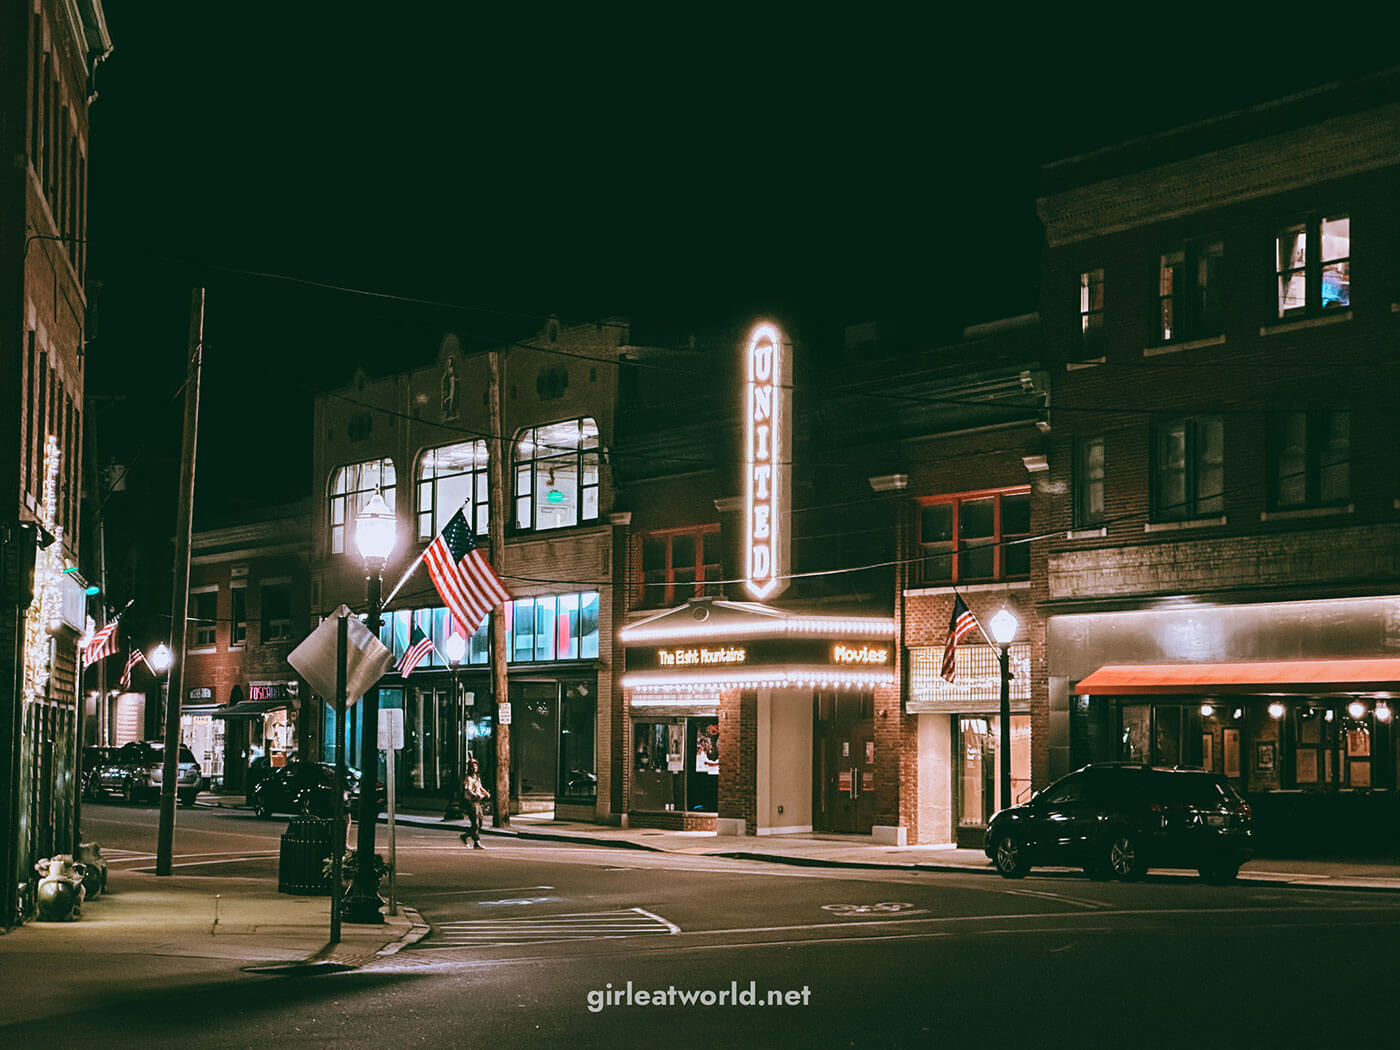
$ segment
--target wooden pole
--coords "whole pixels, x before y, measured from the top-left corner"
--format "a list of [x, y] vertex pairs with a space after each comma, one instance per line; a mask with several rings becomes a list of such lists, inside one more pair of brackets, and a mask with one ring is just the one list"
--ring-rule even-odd
[[[489, 457], [490, 526], [488, 539], [491, 564], [499, 575], [505, 566], [505, 535], [508, 511], [506, 463], [511, 454], [513, 444], [504, 429], [502, 402], [501, 351], [493, 350], [489, 353], [490, 383], [490, 432], [498, 447], [495, 455]], [[503, 605], [491, 612], [491, 642], [494, 698], [496, 703], [495, 733], [496, 747], [496, 773], [493, 797], [495, 827], [508, 827], [510, 822], [510, 726], [503, 723], [502, 713], [510, 711], [507, 672], [507, 644]]]
[[167, 673], [168, 698], [165, 707], [163, 773], [158, 830], [156, 874], [164, 877], [171, 873], [180, 741], [180, 712], [186, 649], [188, 589], [195, 475], [205, 297], [205, 288], [193, 289], [191, 301], [182, 455], [171, 607], [171, 636], [172, 664]]

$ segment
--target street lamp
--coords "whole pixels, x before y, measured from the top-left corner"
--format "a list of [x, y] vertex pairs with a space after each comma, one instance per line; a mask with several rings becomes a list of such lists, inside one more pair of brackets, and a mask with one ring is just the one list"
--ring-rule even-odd
[[453, 756], [454, 760], [454, 771], [443, 820], [461, 819], [464, 815], [461, 804], [461, 787], [465, 764], [463, 755], [464, 721], [458, 677], [461, 663], [465, 656], [467, 648], [467, 642], [459, 632], [454, 631], [445, 641], [445, 655], [452, 671], [452, 702], [456, 728]]
[[[377, 821], [378, 717], [378, 683], [366, 692], [360, 703], [361, 779], [355, 881], [345, 905], [345, 919], [352, 923], [379, 924], [384, 923], [375, 868], [375, 834]], [[356, 519], [355, 543], [366, 564], [368, 593], [366, 625], [373, 637], [378, 638], [380, 632], [382, 569], [396, 542], [396, 517], [379, 492], [375, 492]]]
[[161, 713], [161, 724], [164, 725], [168, 703], [169, 680], [167, 674], [173, 663], [173, 653], [165, 643], [159, 643], [151, 653], [147, 661], [153, 672], [161, 677], [162, 694]]
[[1002, 803], [1002, 809], [1012, 806], [1011, 786], [1010, 682], [1009, 647], [1019, 628], [1019, 620], [1009, 609], [1002, 608], [991, 618], [990, 627], [993, 637], [999, 648], [1001, 686], [1000, 695], [1000, 745], [1001, 755], [1000, 776]]

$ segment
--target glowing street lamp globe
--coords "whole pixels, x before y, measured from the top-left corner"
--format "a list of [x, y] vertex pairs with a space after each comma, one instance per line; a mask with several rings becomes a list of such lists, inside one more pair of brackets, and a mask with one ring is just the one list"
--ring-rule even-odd
[[447, 639], [445, 643], [445, 654], [449, 662], [455, 665], [460, 664], [466, 652], [467, 644], [461, 634], [454, 631]]
[[356, 519], [355, 543], [360, 553], [367, 561], [381, 563], [387, 560], [395, 545], [397, 526], [395, 514], [388, 506], [380, 493], [376, 492]]
[[1008, 609], [1002, 608], [992, 617], [989, 625], [994, 639], [999, 645], [1009, 645], [1015, 637], [1019, 628], [1019, 619]]
[[169, 670], [173, 662], [173, 653], [165, 643], [159, 643], [152, 652], [148, 660], [150, 667], [158, 674], [163, 674]]

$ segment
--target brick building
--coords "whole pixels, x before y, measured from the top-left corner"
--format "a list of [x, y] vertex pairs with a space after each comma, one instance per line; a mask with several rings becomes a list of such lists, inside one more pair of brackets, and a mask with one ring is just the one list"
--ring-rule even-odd
[[[7, 160], [0, 171], [0, 415], [8, 421], [0, 436], [0, 534], [6, 586], [0, 600], [0, 788], [0, 927], [22, 917], [31, 905], [17, 895], [16, 886], [32, 881], [34, 860], [74, 847], [80, 681], [78, 643], [87, 623], [83, 587], [63, 570], [80, 568], [79, 493], [82, 481], [83, 378], [89, 109], [94, 70], [112, 49], [99, 0], [43, 2], [6, 5], [0, 16], [0, 140]], [[44, 533], [34, 577], [35, 601], [27, 602], [28, 585], [17, 587], [19, 562], [31, 565], [36, 524]]]
[[1400, 215], [1394, 190], [1400, 167], [1400, 79], [1394, 73], [1324, 89], [1047, 167], [1038, 207], [1046, 233], [1041, 306], [1057, 422], [1051, 435], [1044, 576], [1034, 573], [1034, 601], [1047, 615], [1048, 708], [1036, 719], [1037, 784], [1092, 759], [1136, 759], [1204, 766], [1228, 777], [1254, 802], [1262, 834], [1354, 841], [1350, 818], [1372, 821], [1397, 786], [1392, 694], [1400, 690], [1400, 475], [1395, 411]]
[[[489, 457], [506, 449], [508, 485], [505, 564], [495, 566], [514, 598], [505, 607], [509, 697], [493, 697], [488, 625], [455, 624], [422, 566], [416, 567], [385, 610], [382, 636], [400, 660], [415, 626], [433, 641], [432, 653], [405, 679], [391, 669], [380, 688], [380, 705], [404, 708], [406, 747], [399, 764], [405, 793], [442, 796], [452, 790], [468, 752], [480, 760], [485, 781], [494, 784], [497, 700], [511, 702], [511, 808], [518, 810], [552, 809], [562, 817], [607, 820], [613, 815], [610, 755], [616, 731], [612, 653], [614, 531], [608, 449], [612, 441], [619, 355], [629, 339], [625, 320], [565, 326], [552, 320], [533, 337], [499, 348], [503, 436], [491, 432], [489, 355], [465, 350], [455, 335], [445, 336], [431, 365], [376, 379], [359, 372], [348, 388], [320, 395], [315, 403], [312, 608], [324, 616], [342, 603], [363, 611], [366, 600], [365, 568], [353, 542], [354, 517], [377, 491], [398, 514], [398, 543], [383, 574], [385, 599], [459, 507], [486, 548], [496, 522], [489, 520]], [[329, 750], [333, 737], [333, 708], [323, 707], [321, 739]], [[348, 716], [351, 755], [359, 754], [355, 706]]]
[[201, 528], [192, 535], [186, 659], [181, 707], [181, 740], [191, 748], [207, 779], [232, 792], [247, 790], [251, 764], [261, 756], [276, 767], [297, 753], [320, 754], [319, 718], [306, 686], [287, 662], [288, 653], [314, 625], [310, 614], [311, 505], [307, 502], [271, 508]]

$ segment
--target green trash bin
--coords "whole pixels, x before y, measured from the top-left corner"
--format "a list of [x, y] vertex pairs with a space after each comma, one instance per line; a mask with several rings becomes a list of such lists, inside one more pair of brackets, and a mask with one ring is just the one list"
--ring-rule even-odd
[[325, 862], [332, 854], [332, 819], [307, 815], [293, 817], [281, 838], [278, 890], [282, 893], [309, 895], [329, 895], [331, 891], [331, 880], [325, 869]]

